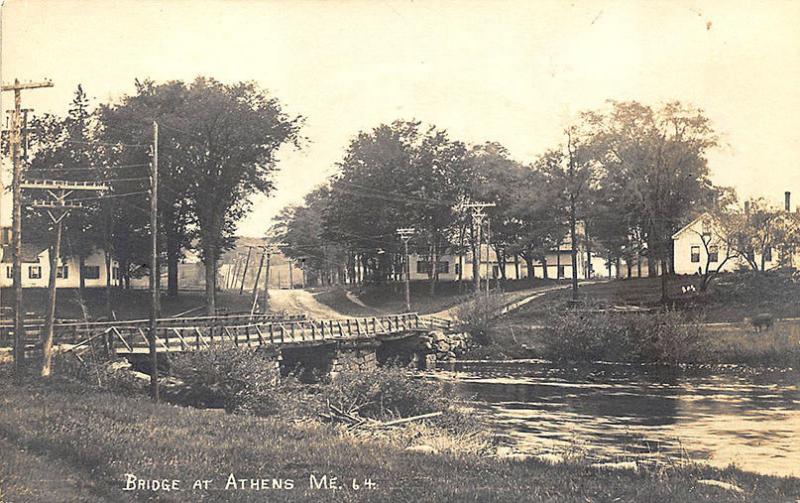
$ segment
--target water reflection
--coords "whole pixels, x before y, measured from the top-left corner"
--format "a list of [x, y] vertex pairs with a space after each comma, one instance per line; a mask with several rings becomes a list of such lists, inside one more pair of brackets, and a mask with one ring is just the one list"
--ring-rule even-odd
[[652, 365], [635, 365], [604, 363], [564, 367], [541, 361], [525, 362], [460, 362], [436, 373], [440, 378], [455, 379], [462, 390], [475, 398], [479, 411], [487, 416], [496, 429], [519, 451], [532, 454], [550, 454], [579, 449], [597, 460], [648, 459], [687, 456], [721, 466], [733, 463], [743, 469], [763, 473], [800, 476], [800, 373], [789, 369], [750, 368], [735, 366], [685, 366], [674, 368]]

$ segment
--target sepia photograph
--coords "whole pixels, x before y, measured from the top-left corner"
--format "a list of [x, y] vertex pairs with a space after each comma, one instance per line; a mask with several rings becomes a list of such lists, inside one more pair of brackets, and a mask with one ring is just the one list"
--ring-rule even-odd
[[800, 503], [800, 0], [0, 0], [0, 503], [295, 502]]

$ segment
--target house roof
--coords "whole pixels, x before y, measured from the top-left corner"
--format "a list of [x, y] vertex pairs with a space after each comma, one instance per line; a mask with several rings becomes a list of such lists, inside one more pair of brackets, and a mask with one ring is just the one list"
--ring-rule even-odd
[[706, 218], [714, 218], [708, 212], [704, 212], [683, 227], [672, 235], [672, 239], [675, 239], [681, 234], [693, 227], [697, 223], [701, 221]]
[[[46, 245], [35, 243], [26, 243], [22, 242], [22, 252], [21, 257], [23, 263], [38, 263], [40, 254], [47, 249]], [[2, 245], [2, 263], [13, 263], [13, 247], [10, 245]]]

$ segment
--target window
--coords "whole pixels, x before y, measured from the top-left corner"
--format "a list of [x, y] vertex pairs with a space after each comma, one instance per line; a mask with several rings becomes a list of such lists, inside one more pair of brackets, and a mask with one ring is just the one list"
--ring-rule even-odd
[[454, 270], [456, 275], [462, 274], [461, 273], [461, 264], [456, 263], [455, 265], [454, 263]]
[[41, 279], [42, 275], [41, 266], [29, 266], [28, 273], [29, 279]]
[[82, 269], [82, 277], [85, 279], [100, 279], [100, 270], [99, 266], [84, 266]]
[[[417, 274], [428, 274], [430, 271], [430, 261], [417, 261]], [[445, 261], [441, 261], [437, 263], [437, 269], [440, 274], [449, 274], [449, 262]]]
[[8, 279], [13, 279], [13, 266], [7, 266], [6, 269], [6, 274]]
[[119, 279], [119, 267], [113, 267], [112, 272], [112, 279], [117, 280]]
[[495, 279], [499, 277], [499, 268], [497, 265], [493, 265], [492, 268], [492, 278]]
[[719, 258], [719, 253], [718, 246], [716, 245], [710, 245], [709, 248], [709, 262], [714, 263], [718, 262]]
[[691, 252], [690, 250], [691, 258], [691, 262], [694, 263], [699, 263], [700, 261], [700, 246], [691, 246]]
[[62, 266], [57, 267], [56, 272], [56, 277], [60, 279], [68, 279], [69, 275], [69, 271], [68, 266], [64, 265]]
[[764, 251], [764, 259], [766, 262], [770, 262], [773, 260], [771, 247], [767, 247]]

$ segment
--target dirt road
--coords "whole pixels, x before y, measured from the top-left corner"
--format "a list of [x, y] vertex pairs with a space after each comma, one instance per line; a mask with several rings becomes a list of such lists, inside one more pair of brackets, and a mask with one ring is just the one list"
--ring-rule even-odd
[[269, 289], [269, 307], [272, 312], [277, 312], [284, 311], [288, 314], [304, 314], [313, 319], [337, 319], [346, 317], [329, 307], [317, 301], [310, 292], [303, 290], [277, 290]]

